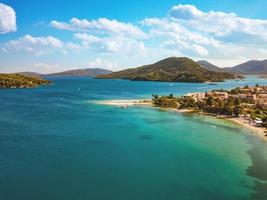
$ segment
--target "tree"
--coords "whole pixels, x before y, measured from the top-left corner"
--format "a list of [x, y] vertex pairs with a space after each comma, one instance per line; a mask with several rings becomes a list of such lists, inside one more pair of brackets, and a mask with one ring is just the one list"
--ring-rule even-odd
[[215, 101], [213, 97], [211, 96], [209, 96], [206, 101], [207, 105], [210, 107], [212, 107], [214, 105]]
[[236, 106], [233, 111], [233, 115], [236, 117], [239, 117], [240, 113], [241, 115], [242, 110], [240, 106]]
[[235, 106], [239, 106], [241, 103], [240, 99], [238, 97], [234, 99], [234, 104]]

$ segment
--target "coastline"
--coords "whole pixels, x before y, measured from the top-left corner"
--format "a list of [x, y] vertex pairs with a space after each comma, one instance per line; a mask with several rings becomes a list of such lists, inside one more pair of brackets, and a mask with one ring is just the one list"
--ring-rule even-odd
[[248, 129], [250, 133], [254, 135], [259, 137], [264, 140], [267, 141], [267, 136], [265, 136], [266, 132], [265, 134], [266, 129], [262, 127], [256, 127], [245, 122], [244, 119], [239, 117], [240, 118], [224, 118], [227, 120], [237, 124], [243, 127], [244, 128]]
[[244, 128], [248, 129], [250, 133], [264, 140], [265, 141], [267, 141], [267, 136], [265, 136], [265, 131], [267, 131], [265, 128], [261, 127], [256, 127], [250, 124], [244, 119], [240, 117], [238, 118], [233, 118], [225, 116], [217, 116], [213, 114], [195, 111], [192, 110], [182, 109], [179, 110], [174, 108], [166, 108], [154, 107], [151, 100], [147, 99], [137, 99], [133, 100], [106, 100], [95, 102], [98, 104], [104, 105], [115, 106], [120, 108], [124, 108], [132, 106], [148, 106], [164, 110], [164, 111], [168, 111], [182, 113], [194, 113], [199, 114], [212, 116], [218, 119], [226, 120], [236, 124]]

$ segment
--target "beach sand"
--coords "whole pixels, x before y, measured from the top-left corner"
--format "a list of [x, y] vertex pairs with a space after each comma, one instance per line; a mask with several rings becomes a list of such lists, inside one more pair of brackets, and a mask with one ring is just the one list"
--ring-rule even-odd
[[116, 106], [141, 106], [145, 105], [148, 106], [152, 106], [152, 101], [150, 100], [145, 99], [141, 100], [109, 100], [97, 101], [97, 104], [107, 105]]
[[227, 118], [225, 119], [240, 125], [249, 130], [251, 134], [255, 135], [261, 138], [266, 141], [267, 141], [267, 136], [265, 136], [265, 131], [267, 131], [266, 128], [260, 127], [256, 127], [247, 123], [243, 118]]

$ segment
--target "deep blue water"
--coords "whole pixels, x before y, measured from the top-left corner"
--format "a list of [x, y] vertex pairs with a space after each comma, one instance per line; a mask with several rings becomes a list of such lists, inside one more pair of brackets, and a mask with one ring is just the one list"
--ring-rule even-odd
[[157, 109], [142, 107], [132, 107], [125, 109], [119, 109], [112, 106], [98, 105], [93, 102], [98, 100], [111, 99], [128, 99], [149, 98], [152, 93], [181, 95], [189, 92], [206, 91], [215, 88], [231, 88], [241, 85], [267, 84], [267, 80], [250, 77], [242, 81], [230, 81], [216, 85], [179, 83], [134, 82], [123, 80], [99, 80], [83, 78], [53, 78], [54, 85], [30, 89], [0, 89], [0, 200], [45, 200], [49, 199], [64, 200], [82, 200], [86, 199], [99, 200], [193, 200], [267, 199], [267, 143], [250, 134], [247, 130], [232, 123], [210, 117], [193, 114], [182, 114], [162, 111]]

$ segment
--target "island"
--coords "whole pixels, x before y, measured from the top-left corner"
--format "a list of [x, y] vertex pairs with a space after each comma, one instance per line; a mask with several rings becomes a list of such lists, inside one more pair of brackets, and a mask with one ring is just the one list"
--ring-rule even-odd
[[107, 74], [101, 75], [96, 76], [96, 78], [101, 79], [127, 79], [137, 81], [151, 81], [174, 82], [190, 82], [194, 83], [215, 82], [221, 82], [227, 79], [243, 78], [241, 76], [235, 75], [227, 72], [221, 71], [215, 71], [209, 70], [203, 67], [199, 64], [188, 58], [184, 57], [171, 57], [160, 61], [153, 64], [141, 66], [142, 67], [132, 68]]
[[0, 88], [31, 88], [43, 85], [46, 85], [51, 83], [51, 81], [47, 80], [44, 79], [36, 76], [32, 76], [20, 74], [14, 73], [16, 74], [5, 74], [1, 73], [0, 76]]

